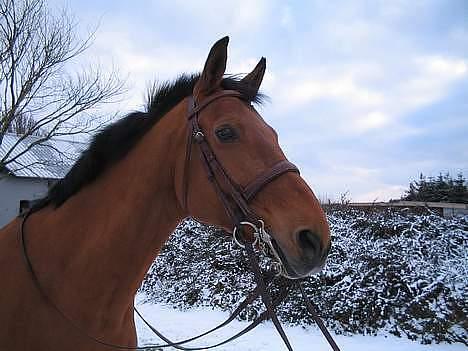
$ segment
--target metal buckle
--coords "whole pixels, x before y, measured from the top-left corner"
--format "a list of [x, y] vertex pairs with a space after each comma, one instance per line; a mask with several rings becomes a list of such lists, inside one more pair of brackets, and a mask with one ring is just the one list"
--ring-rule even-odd
[[204, 135], [202, 131], [200, 130], [199, 130], [193, 133], [193, 139], [198, 143], [202, 142], [203, 141], [205, 136]]
[[[240, 224], [241, 225], [243, 225], [248, 226], [253, 229], [254, 233], [254, 242], [251, 244], [254, 246], [257, 244], [258, 240], [258, 236], [257, 234], [259, 230], [259, 228], [252, 223], [247, 221], [240, 222]], [[245, 248], [245, 245], [241, 243], [241, 242], [236, 236], [236, 234], [238, 231], [239, 230], [237, 226], [235, 228], [234, 226], [232, 237], [233, 235], [233, 242], [243, 249]]]
[[[263, 254], [268, 254], [268, 250], [272, 254], [273, 260], [270, 265], [270, 267], [278, 276], [281, 275], [287, 277], [287, 275], [280, 257], [273, 245], [272, 238], [265, 229], [264, 221], [259, 219], [258, 222], [258, 226], [248, 221], [240, 222], [240, 225], [244, 225], [249, 227], [253, 229], [254, 241], [252, 244], [254, 247], [258, 242], [260, 250]], [[240, 247], [244, 249], [245, 245], [240, 241], [236, 235], [239, 229], [236, 226], [233, 231], [233, 242]]]

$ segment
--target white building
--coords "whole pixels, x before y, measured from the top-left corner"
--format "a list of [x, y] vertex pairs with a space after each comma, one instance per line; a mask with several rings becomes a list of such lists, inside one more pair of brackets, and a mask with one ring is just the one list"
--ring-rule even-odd
[[85, 143], [77, 142], [61, 139], [52, 139], [37, 145], [25, 152], [31, 143], [38, 142], [40, 137], [33, 136], [29, 136], [21, 140], [21, 136], [14, 134], [6, 134], [0, 147], [0, 161], [14, 146], [14, 150], [7, 159], [20, 155], [12, 162], [7, 164], [5, 168], [0, 170], [0, 228], [4, 226], [19, 214], [21, 208], [27, 205], [28, 201], [41, 198], [46, 194], [49, 187], [57, 180], [64, 177], [86, 145]]

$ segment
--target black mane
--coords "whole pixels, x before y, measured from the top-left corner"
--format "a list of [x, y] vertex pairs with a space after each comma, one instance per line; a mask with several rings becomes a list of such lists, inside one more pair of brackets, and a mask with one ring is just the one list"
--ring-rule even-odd
[[[199, 78], [199, 74], [181, 76], [173, 82], [165, 82], [159, 85], [155, 85], [150, 89], [145, 112], [134, 112], [106, 127], [93, 138], [87, 150], [84, 151], [65, 177], [50, 188], [46, 197], [36, 202], [33, 206], [33, 210], [41, 208], [49, 204], [59, 207], [68, 199], [86, 185], [92, 182], [111, 166], [123, 158], [146, 132], [150, 130], [157, 122], [183, 99], [192, 94], [194, 86]], [[222, 88], [239, 91], [246, 101], [260, 103], [263, 96], [236, 77], [227, 77], [222, 80]]]

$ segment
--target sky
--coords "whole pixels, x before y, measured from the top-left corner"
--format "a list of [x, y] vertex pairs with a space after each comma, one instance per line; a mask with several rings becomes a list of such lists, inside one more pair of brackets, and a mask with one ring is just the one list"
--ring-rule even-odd
[[454, 177], [460, 171], [468, 178], [468, 0], [360, 1], [246, 1], [181, 1], [68, 0], [53, 0], [51, 6], [68, 6], [80, 24], [79, 30], [84, 32], [97, 27], [94, 43], [82, 59], [104, 67], [115, 67], [127, 81], [128, 91], [118, 107], [123, 113], [142, 108], [147, 88], [153, 81], [172, 79], [182, 72], [197, 72], [201, 70], [211, 45], [226, 34], [230, 36], [227, 73], [248, 73], [263, 55], [267, 60], [267, 70], [261, 89], [271, 99], [259, 109], [263, 117], [278, 132], [280, 143], [289, 159], [298, 165], [303, 176], [320, 199], [339, 199], [344, 193], [350, 201], [382, 201], [399, 198], [412, 180], [418, 179], [420, 173], [435, 176], [448, 170]]

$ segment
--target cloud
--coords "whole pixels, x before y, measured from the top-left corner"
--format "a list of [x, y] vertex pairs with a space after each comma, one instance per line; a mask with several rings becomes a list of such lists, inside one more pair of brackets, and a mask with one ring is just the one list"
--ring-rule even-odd
[[461, 77], [467, 74], [468, 70], [468, 65], [466, 61], [462, 59], [452, 58], [448, 58], [440, 56], [423, 56], [415, 59], [416, 63], [422, 66], [423, 70], [438, 77], [448, 79], [456, 79]]
[[362, 193], [351, 199], [354, 202], [364, 202], [373, 201], [378, 202], [387, 201], [391, 199], [400, 199], [403, 194], [407, 188], [399, 185], [392, 185], [382, 184], [377, 186], [378, 188], [369, 192]]
[[421, 2], [395, 1], [353, 1], [337, 6], [332, 2], [314, 1], [297, 3], [272, 1], [207, 1], [190, 2], [176, 1], [155, 1], [146, 9], [119, 2], [121, 15], [110, 2], [109, 11], [97, 36], [95, 52], [109, 62], [115, 62], [129, 78], [134, 88], [127, 105], [130, 109], [141, 104], [147, 83], [156, 79], [170, 79], [180, 73], [200, 70], [210, 46], [220, 36], [230, 34], [232, 38], [229, 50], [228, 73], [249, 73], [262, 55], [267, 57], [268, 62], [262, 90], [272, 98], [272, 103], [261, 108], [262, 114], [278, 131], [283, 146], [291, 159], [299, 164], [304, 175], [318, 191], [336, 195], [350, 189], [352, 199], [370, 201], [378, 197], [393, 197], [409, 179], [420, 171], [431, 172], [465, 164], [468, 142], [459, 137], [467, 127], [468, 110], [461, 90], [467, 89], [468, 65], [466, 48], [468, 43], [468, 27], [461, 11], [457, 14], [442, 1]]
[[[226, 34], [237, 35], [246, 33], [250, 33], [261, 28], [266, 23], [271, 6], [268, 1], [264, 0], [251, 1], [245, 0], [230, 1], [224, 0], [217, 1], [205, 0], [193, 1], [175, 0], [168, 3], [163, 3], [155, 2], [156, 11], [162, 11], [169, 12], [171, 16], [184, 17], [188, 28], [192, 28], [199, 33], [203, 32], [212, 34], [220, 32]], [[177, 8], [177, 13], [174, 13], [174, 8]]]
[[127, 78], [127, 82], [130, 89], [130, 93], [125, 101], [128, 110], [141, 108], [144, 102], [147, 89], [152, 82], [173, 79], [183, 72], [191, 73], [199, 71], [203, 66], [205, 58], [201, 51], [189, 47], [177, 48], [172, 43], [167, 43], [161, 39], [155, 39], [156, 45], [149, 47], [143, 41], [134, 41], [131, 25], [127, 23], [122, 23], [117, 17], [107, 21], [105, 27], [101, 28], [93, 46], [87, 53], [88, 57], [98, 57], [103, 65], [112, 65], [119, 67], [121, 75]]
[[468, 75], [468, 62], [462, 59], [439, 56], [417, 56], [411, 59], [414, 71], [404, 82], [394, 88], [393, 94], [399, 103], [394, 105], [394, 109], [397, 108], [401, 109], [400, 113], [404, 114], [428, 104], [433, 103], [442, 98], [448, 93], [452, 85]]
[[428, 105], [435, 103], [449, 94], [453, 86], [468, 76], [468, 62], [462, 59], [450, 57], [413, 55], [396, 62], [372, 62], [367, 65], [365, 62], [350, 63], [343, 65], [338, 63], [319, 66], [286, 67], [271, 73], [276, 78], [268, 84], [269, 94], [275, 97], [275, 105], [279, 107], [282, 115], [288, 115], [288, 111], [302, 109], [313, 111], [320, 102], [328, 101], [335, 106], [327, 113], [327, 121], [333, 123], [334, 127], [333, 131], [345, 136], [359, 135], [380, 130], [386, 132], [392, 127], [391, 135], [397, 138], [400, 131], [402, 138], [418, 130], [406, 124], [406, 120], [411, 117], [411, 113]]
[[353, 129], [359, 132], [366, 132], [375, 129], [383, 128], [385, 126], [389, 123], [389, 117], [384, 113], [380, 111], [372, 111], [361, 118], [357, 119], [353, 125]]
[[351, 77], [343, 76], [341, 77], [334, 77], [327, 79], [312, 79], [297, 82], [294, 86], [287, 90], [287, 95], [282, 97], [292, 104], [302, 104], [309, 103], [315, 100], [322, 99], [331, 99], [338, 100], [343, 103], [347, 103], [352, 105], [367, 106], [377, 106], [382, 103], [383, 97], [379, 92], [370, 90], [358, 85]]
[[[367, 70], [363, 61], [353, 64], [348, 63], [342, 67], [330, 64], [321, 67], [305, 66], [273, 72], [275, 77], [271, 95], [275, 97], [273, 105], [278, 106], [278, 100], [282, 101], [281, 109], [272, 109], [272, 113], [280, 116], [272, 119], [276, 128], [281, 130], [280, 136], [290, 157], [308, 171], [302, 173], [312, 185], [317, 185], [318, 196], [335, 198], [350, 189], [352, 201], [385, 201], [391, 198], [400, 198], [411, 178], [421, 172], [431, 173], [447, 169], [455, 169], [461, 163], [441, 159], [429, 154], [431, 139], [423, 139], [424, 133], [432, 132], [435, 125], [413, 124], [414, 113], [438, 102], [450, 95], [453, 88], [468, 76], [467, 63], [464, 59], [440, 55], [422, 55], [409, 53], [409, 57], [396, 62], [372, 62]], [[439, 131], [457, 122], [463, 129], [463, 123], [439, 118]], [[424, 140], [426, 145], [417, 146], [401, 141], [414, 139]], [[294, 124], [295, 132], [291, 131], [291, 115], [295, 115]], [[457, 157], [452, 158], [460, 160], [464, 148]], [[467, 130], [466, 118], [464, 124]], [[318, 168], [312, 170], [312, 165]]]
[[292, 31], [296, 28], [294, 16], [291, 7], [286, 5], [281, 10], [281, 12], [280, 25], [286, 29]]
[[[111, 62], [120, 68], [122, 75], [128, 77], [128, 81], [132, 94], [127, 101], [130, 109], [141, 107], [147, 87], [155, 80], [160, 81], [173, 79], [182, 73], [200, 72], [202, 68], [210, 47], [221, 35], [229, 34], [234, 36], [246, 33], [252, 34], [255, 28], [260, 28], [267, 18], [270, 7], [268, 1], [257, 1], [253, 3], [243, 0], [237, 2], [221, 1], [214, 3], [210, 1], [202, 1], [194, 3], [177, 0], [171, 3], [161, 2], [153, 2], [155, 17], [161, 20], [157, 27], [153, 26], [141, 26], [140, 22], [133, 17], [125, 17], [118, 13], [111, 12], [106, 15], [98, 32], [93, 46], [87, 53], [89, 57], [98, 57], [105, 63]], [[235, 46], [231, 44], [229, 50], [228, 73], [248, 73], [254, 68], [260, 57], [260, 52], [256, 58], [238, 54], [238, 48], [243, 43], [239, 40]], [[193, 41], [194, 31], [178, 42], [169, 34], [172, 30], [174, 36], [179, 36], [177, 25], [181, 21], [185, 28], [195, 28], [200, 37]], [[265, 76], [265, 83], [274, 79], [271, 72], [267, 72]], [[166, 25], [169, 29], [162, 33], [157, 28]], [[202, 35], [205, 30], [211, 35]], [[181, 10], [174, 12], [175, 7]]]
[[311, 168], [307, 166], [301, 168], [301, 173], [316, 194], [319, 199], [324, 200], [339, 201], [340, 197], [345, 194], [353, 202], [387, 201], [391, 199], [399, 199], [404, 193], [407, 187], [402, 184], [390, 184], [382, 179], [383, 170], [375, 168], [368, 168], [357, 166], [349, 161], [346, 165], [337, 165], [322, 163], [320, 169]]

